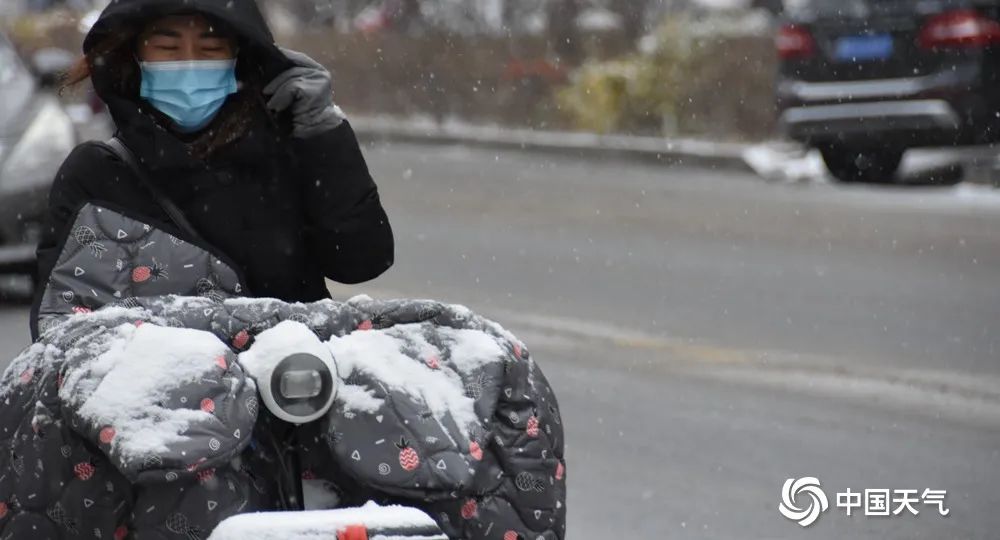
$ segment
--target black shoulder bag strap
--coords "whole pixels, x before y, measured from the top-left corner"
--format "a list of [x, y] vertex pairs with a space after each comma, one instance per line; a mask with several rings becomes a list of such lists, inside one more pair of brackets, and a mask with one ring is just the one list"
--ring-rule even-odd
[[134, 153], [128, 148], [122, 140], [115, 136], [104, 142], [135, 174], [139, 180], [150, 193], [156, 202], [178, 228], [193, 240], [203, 242], [201, 235], [195, 229], [178, 206], [162, 193], [149, 176], [146, 170], [142, 167]]

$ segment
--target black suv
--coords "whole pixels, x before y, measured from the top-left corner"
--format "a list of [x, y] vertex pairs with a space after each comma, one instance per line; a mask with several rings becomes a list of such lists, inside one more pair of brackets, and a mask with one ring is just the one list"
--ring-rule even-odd
[[781, 127], [790, 138], [819, 149], [833, 176], [842, 181], [884, 181], [892, 178], [906, 149], [923, 146], [948, 146], [992, 143], [1000, 139], [1000, 2], [965, 0], [786, 0], [785, 20], [775, 39], [780, 61], [777, 93]]

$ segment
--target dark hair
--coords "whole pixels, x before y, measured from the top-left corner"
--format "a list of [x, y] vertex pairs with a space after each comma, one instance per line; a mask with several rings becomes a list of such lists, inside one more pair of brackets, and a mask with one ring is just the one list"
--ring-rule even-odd
[[[86, 53], [76, 60], [72, 66], [62, 76], [60, 93], [91, 78], [95, 72], [101, 69], [113, 69], [117, 71], [119, 76], [115, 79], [115, 92], [127, 96], [131, 94], [130, 88], [124, 88], [127, 80], [136, 78], [138, 74], [133, 58], [138, 30], [127, 31], [123, 30], [109, 34]], [[138, 91], [137, 84], [134, 92]]]

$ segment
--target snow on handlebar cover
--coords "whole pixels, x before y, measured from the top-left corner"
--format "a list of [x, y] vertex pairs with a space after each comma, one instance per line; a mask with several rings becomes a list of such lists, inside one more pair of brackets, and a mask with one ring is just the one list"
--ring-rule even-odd
[[[53, 528], [53, 537], [63, 537], [73, 530], [102, 530], [108, 539], [133, 531], [207, 536], [219, 523], [234, 515], [281, 509], [272, 469], [279, 461], [267, 439], [258, 389], [266, 378], [273, 394], [292, 400], [320, 398], [321, 417], [302, 425], [300, 452], [303, 476], [360, 489], [372, 498], [406, 504], [428, 514], [449, 538], [563, 538], [566, 514], [562, 419], [554, 393], [528, 349], [511, 332], [463, 307], [426, 300], [377, 301], [363, 296], [348, 301], [293, 304], [264, 299], [164, 296], [132, 299], [129, 304], [66, 317], [16, 359], [0, 381], [0, 397], [11, 405], [0, 408], [0, 444], [10, 444], [12, 459], [0, 458], [0, 473], [15, 481], [0, 484], [0, 501], [19, 501], [0, 508], [0, 536], [21, 531], [20, 527], [39, 519]], [[41, 467], [63, 488], [51, 491], [31, 472]], [[297, 364], [281, 373], [281, 362], [297, 355], [312, 357], [317, 364]], [[329, 383], [322, 379], [323, 368], [329, 368]]]

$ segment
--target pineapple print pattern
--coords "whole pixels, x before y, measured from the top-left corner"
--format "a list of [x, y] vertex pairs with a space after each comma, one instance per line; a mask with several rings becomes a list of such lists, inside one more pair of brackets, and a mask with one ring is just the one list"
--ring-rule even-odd
[[93, 476], [95, 472], [95, 468], [92, 463], [86, 462], [82, 462], [74, 465], [74, 473], [79, 480], [84, 481], [90, 480]]
[[82, 246], [89, 249], [93, 256], [98, 259], [102, 258], [104, 253], [107, 252], [107, 247], [100, 243], [97, 235], [93, 229], [87, 226], [77, 226], [72, 230], [71, 235], [76, 242]]
[[163, 461], [160, 455], [152, 454], [144, 458], [143, 463], [143, 469], [149, 469], [158, 468], [163, 466]]
[[[168, 291], [184, 296], [200, 295], [218, 301], [240, 295], [239, 275], [233, 268], [206, 250], [172, 236], [167, 232], [91, 202], [78, 210], [68, 233], [55, 275], [65, 275], [68, 279], [47, 283], [39, 309], [38, 328], [41, 333], [64, 321], [66, 315], [94, 310], [109, 304], [129, 306], [121, 298], [133, 295], [133, 289], [141, 289], [139, 296], [154, 296]], [[170, 281], [165, 286], [151, 286], [156, 282]], [[205, 284], [215, 285], [206, 289]], [[200, 278], [206, 282], [197, 284]]]
[[216, 471], [210, 468], [211, 469], [205, 469], [197, 472], [196, 475], [198, 482], [202, 484], [206, 484], [214, 479]]
[[[97, 538], [122, 540], [130, 534], [127, 507], [117, 506], [119, 521], [112, 521], [109, 514], [126, 492], [125, 485], [106, 458], [126, 446], [129, 424], [116, 425], [120, 434], [108, 424], [83, 422], [66, 420], [66, 429], [50, 428], [50, 422], [33, 422], [31, 417], [10, 429], [8, 437], [18, 432], [20, 441], [5, 447], [0, 475], [7, 474], [7, 482], [23, 482], [23, 492], [33, 499], [29, 508], [6, 496], [0, 496], [0, 524], [37, 510], [37, 520], [52, 521], [37, 532], [43, 536], [50, 535], [59, 538]], [[42, 332], [64, 321], [71, 312], [83, 314], [110, 303], [126, 307], [156, 310], [150, 297], [164, 288], [143, 285], [159, 281], [171, 289], [179, 285], [184, 294], [194, 293], [197, 276], [210, 266], [212, 274], [205, 281], [221, 285], [199, 291], [211, 298], [232, 296], [236, 274], [213, 258], [209, 266], [188, 251], [195, 247], [170, 240], [161, 231], [145, 237], [134, 224], [122, 223], [120, 230], [106, 209], [101, 215], [83, 208], [69, 234], [63, 254], [68, 262], [64, 269], [70, 283], [65, 290], [54, 287], [48, 291], [39, 328]], [[6, 380], [9, 385], [24, 384], [8, 394], [16, 405], [10, 408], [32, 412], [35, 401], [47, 392], [49, 402], [64, 373], [69, 377], [73, 364], [25, 363]], [[99, 337], [102, 327], [89, 325], [87, 316], [80, 316], [46, 338], [52, 346], [68, 352], [74, 339], [83, 342], [84, 355], [105, 345]], [[191, 399], [191, 408], [220, 413], [224, 407], [243, 409], [246, 394], [235, 395], [239, 388], [235, 383], [231, 394], [215, 392], [206, 395], [219, 396], [219, 402], [200, 402], [203, 394]], [[203, 539], [208, 535], [198, 512], [190, 511], [190, 521], [173, 516], [172, 529], [188, 540]], [[245, 376], [235, 363], [229, 367], [227, 357], [206, 356], [207, 367], [227, 372], [221, 383], [238, 382]], [[138, 471], [140, 463], [151, 469], [162, 468], [163, 457], [139, 455], [117, 464]], [[147, 323], [166, 327], [174, 319], [188, 323], [186, 316], [141, 315]], [[131, 313], [115, 324], [133, 324], [141, 317]], [[170, 511], [152, 515], [158, 524], [164, 523]], [[197, 473], [207, 481], [214, 471]], [[257, 409], [256, 402], [246, 403], [248, 411]], [[190, 260], [196, 263], [192, 269], [182, 265]], [[122, 241], [116, 243], [113, 232], [117, 230]], [[35, 438], [29, 428], [41, 429]], [[33, 450], [19, 451], [32, 444]], [[221, 371], [212, 371], [217, 380]]]
[[152, 274], [151, 268], [147, 266], [138, 266], [132, 270], [132, 281], [136, 283], [142, 283], [149, 280]]
[[484, 389], [490, 385], [490, 379], [485, 372], [480, 372], [476, 377], [465, 384], [465, 391], [467, 395], [475, 400], [481, 399]]
[[166, 265], [160, 264], [154, 257], [151, 265], [138, 265], [132, 268], [131, 273], [131, 278], [132, 282], [137, 284], [144, 283], [151, 280], [155, 282], [161, 279], [168, 279], [167, 269]]
[[399, 461], [400, 465], [404, 470], [412, 472], [418, 468], [420, 463], [420, 459], [416, 450], [411, 447], [409, 442], [405, 438], [401, 438], [399, 442], [396, 445], [399, 450]]
[[518, 489], [523, 492], [545, 492], [545, 484], [530, 473], [526, 472], [523, 472], [518, 474], [515, 480], [515, 484]]
[[528, 418], [526, 425], [526, 433], [529, 437], [536, 438], [540, 435], [540, 429], [539, 420], [536, 414], [534, 414]]
[[483, 451], [479, 443], [473, 440], [470, 444], [469, 453], [472, 458], [477, 461], [481, 461], [483, 458]]
[[233, 347], [238, 350], [242, 350], [246, 348], [250, 341], [250, 336], [247, 330], [244, 329], [239, 331], [233, 338], [232, 341]]
[[439, 357], [436, 355], [429, 355], [425, 361], [426, 365], [431, 369], [435, 370], [440, 369], [441, 366]]
[[138, 298], [133, 296], [129, 296], [118, 301], [113, 304], [117, 306], [129, 309], [133, 309], [143, 307]]
[[57, 502], [46, 511], [46, 515], [57, 525], [61, 526], [68, 532], [74, 535], [78, 534], [77, 525], [75, 520], [67, 516], [65, 510], [61, 504]]
[[200, 278], [196, 284], [196, 289], [198, 296], [200, 296], [208, 298], [214, 302], [221, 303], [225, 300], [225, 295], [221, 293], [217, 286], [211, 279], [205, 278]]
[[205, 540], [202, 531], [197, 527], [191, 525], [187, 517], [183, 514], [179, 513], [175, 513], [168, 517], [164, 524], [167, 530], [175, 534], [180, 535], [189, 540]]
[[254, 417], [257, 417], [258, 413], [258, 406], [259, 408], [258, 400], [255, 396], [251, 396], [246, 399], [245, 404], [246, 409], [249, 414]]
[[109, 445], [112, 443], [116, 435], [116, 430], [112, 427], [109, 426], [102, 429], [99, 434], [99, 439], [102, 444]]
[[474, 518], [478, 515], [478, 502], [474, 499], [468, 499], [461, 508], [461, 515], [463, 519], [470, 520]]
[[211, 414], [215, 412], [216, 406], [214, 401], [210, 398], [204, 398], [200, 403], [200, 408], [203, 412]]

